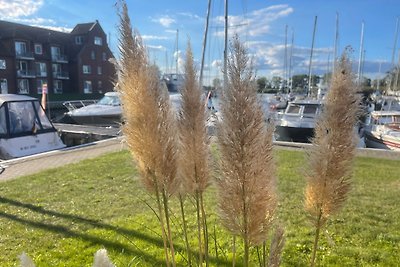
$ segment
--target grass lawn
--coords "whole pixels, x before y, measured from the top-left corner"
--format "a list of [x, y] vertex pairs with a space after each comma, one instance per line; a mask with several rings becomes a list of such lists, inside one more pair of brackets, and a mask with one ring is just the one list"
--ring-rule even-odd
[[[18, 256], [24, 251], [33, 258], [37, 266], [91, 266], [94, 252], [101, 248], [106, 248], [112, 261], [118, 266], [159, 266], [164, 264], [162, 242], [157, 220], [146, 204], [154, 205], [154, 200], [141, 189], [136, 170], [127, 151], [123, 151], [59, 168], [24, 177], [11, 181], [0, 183], [0, 266], [19, 266]], [[400, 266], [400, 214], [398, 206], [400, 202], [400, 161], [365, 158], [357, 158], [356, 163], [353, 187], [347, 203], [341, 213], [329, 221], [321, 238], [318, 260], [318, 266]], [[303, 211], [303, 191], [305, 185], [301, 170], [305, 168], [304, 153], [291, 151], [277, 150], [279, 202], [278, 216], [285, 229], [286, 241], [281, 266], [308, 266], [313, 240], [313, 231]], [[207, 196], [211, 262], [211, 266], [231, 266], [231, 237], [220, 227], [215, 207], [215, 190], [211, 187]], [[186, 266], [183, 239], [179, 234], [181, 230], [179, 208], [176, 201], [171, 204], [172, 212], [176, 215], [173, 219], [176, 248], [178, 252], [177, 259], [180, 266]], [[186, 200], [190, 232], [193, 236], [191, 243], [192, 251], [197, 252], [194, 210], [190, 199]], [[253, 266], [257, 266], [256, 250], [252, 249]], [[241, 252], [240, 243], [237, 251]], [[242, 261], [239, 254], [237, 261]]]

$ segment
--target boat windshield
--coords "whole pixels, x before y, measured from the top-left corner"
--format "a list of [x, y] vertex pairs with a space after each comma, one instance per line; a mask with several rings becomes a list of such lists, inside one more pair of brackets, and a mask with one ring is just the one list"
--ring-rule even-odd
[[104, 96], [104, 97], [100, 99], [97, 103], [99, 105], [104, 105], [117, 106], [121, 105], [120, 100], [118, 96]]
[[3, 135], [7, 133], [7, 127], [5, 113], [5, 105], [3, 105], [0, 109], [0, 135]]
[[317, 106], [315, 105], [306, 105], [304, 108], [303, 114], [305, 114], [302, 116], [309, 117], [314, 117], [316, 115], [317, 111]]
[[373, 119], [373, 123], [376, 124], [383, 124], [396, 123], [400, 123], [400, 115], [382, 115], [380, 116], [374, 116]]
[[301, 109], [301, 106], [292, 104], [288, 106], [286, 113], [289, 114], [299, 114]]

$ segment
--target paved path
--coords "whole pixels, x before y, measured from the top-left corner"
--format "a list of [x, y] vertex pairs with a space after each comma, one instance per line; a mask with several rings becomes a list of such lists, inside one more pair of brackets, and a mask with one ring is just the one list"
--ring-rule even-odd
[[14, 159], [0, 162], [0, 165], [5, 168], [4, 172], [0, 175], [0, 182], [10, 180], [21, 176], [33, 174], [49, 168], [53, 168], [63, 166], [67, 164], [79, 162], [84, 159], [93, 158], [106, 153], [115, 152], [124, 149], [121, 136], [117, 138], [114, 138], [83, 145], [77, 147], [64, 149], [21, 158]]
[[[53, 168], [63, 166], [67, 164], [79, 162], [84, 159], [93, 158], [106, 153], [120, 151], [126, 148], [126, 147], [122, 141], [122, 136], [93, 143], [71, 148], [39, 154], [27, 157], [0, 162], [1, 166], [5, 167], [5, 171], [0, 176], [0, 182], [14, 179], [21, 176], [33, 174], [49, 168]], [[357, 156], [382, 158], [400, 161], [400, 152], [365, 148], [363, 149], [357, 149]], [[275, 142], [276, 148], [278, 149], [303, 150], [309, 148], [310, 144], [304, 144], [288, 142]], [[211, 142], [215, 142], [214, 138]]]

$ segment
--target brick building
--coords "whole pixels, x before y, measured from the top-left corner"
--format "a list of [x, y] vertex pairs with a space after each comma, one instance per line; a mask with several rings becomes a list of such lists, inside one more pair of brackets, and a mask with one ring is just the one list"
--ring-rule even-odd
[[68, 95], [99, 94], [113, 90], [113, 82], [116, 76], [115, 66], [108, 60], [114, 57], [107, 43], [107, 37], [98, 21], [90, 23], [77, 24], [73, 30], [69, 33], [55, 31], [43, 28], [29, 26], [0, 20], [0, 77], [1, 93], [25, 94], [36, 96], [42, 92], [43, 85], [47, 84], [49, 95], [65, 95], [64, 99], [68, 99]]

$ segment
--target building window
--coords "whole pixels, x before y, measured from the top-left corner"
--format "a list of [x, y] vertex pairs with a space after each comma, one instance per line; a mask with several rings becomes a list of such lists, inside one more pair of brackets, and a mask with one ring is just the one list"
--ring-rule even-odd
[[98, 36], [94, 37], [94, 44], [97, 45], [101, 46], [102, 44], [102, 38], [100, 37], [96, 37]]
[[6, 61], [4, 59], [0, 59], [0, 69], [6, 69]]
[[43, 53], [42, 49], [42, 45], [40, 44], [35, 44], [34, 47], [35, 54], [41, 55]]
[[0, 83], [1, 91], [2, 94], [7, 94], [8, 92], [8, 90], [7, 79], [0, 79]]
[[79, 45], [83, 44], [83, 36], [75, 36], [75, 44]]
[[91, 66], [89, 65], [83, 65], [83, 73], [86, 74], [91, 74]]
[[53, 86], [55, 95], [56, 94], [61, 94], [63, 93], [62, 82], [61, 80], [53, 80]]
[[84, 93], [87, 94], [91, 94], [92, 92], [92, 82], [90, 81], [84, 81]]
[[96, 56], [95, 51], [92, 50], [91, 53], [91, 59], [94, 60], [96, 59]]
[[39, 79], [36, 81], [37, 93], [38, 94], [42, 94], [44, 85], [47, 87], [47, 80], [45, 79]]
[[107, 56], [105, 52], [103, 52], [102, 55], [102, 59], [103, 61], [107, 61]]
[[98, 81], [98, 90], [100, 94], [102, 91], [102, 81]]
[[103, 67], [99, 66], [97, 68], [97, 74], [100, 75], [102, 74], [102, 68]]
[[52, 64], [52, 68], [53, 76], [56, 77], [61, 74], [62, 70], [61, 69], [61, 64]]
[[16, 41], [15, 43], [15, 47], [16, 55], [25, 55], [27, 51], [26, 48], [26, 44], [27, 43], [23, 42]]
[[18, 90], [17, 90], [19, 94], [29, 94], [29, 84], [27, 79], [18, 79], [17, 82]]
[[36, 69], [36, 75], [42, 77], [46, 77], [47, 75], [47, 70], [46, 63], [41, 62], [37, 62], [35, 63]]
[[51, 55], [53, 60], [56, 60], [61, 58], [61, 51], [60, 47], [56, 46], [51, 46]]

